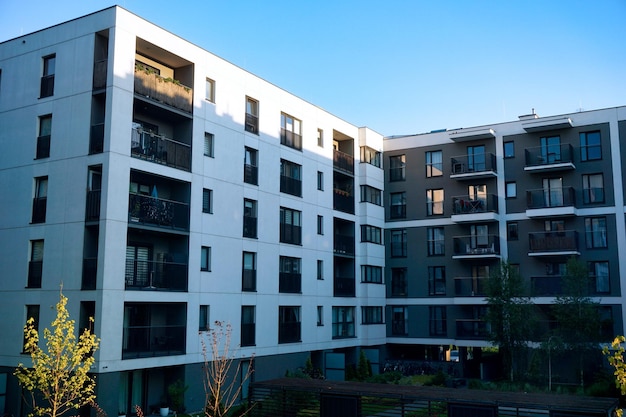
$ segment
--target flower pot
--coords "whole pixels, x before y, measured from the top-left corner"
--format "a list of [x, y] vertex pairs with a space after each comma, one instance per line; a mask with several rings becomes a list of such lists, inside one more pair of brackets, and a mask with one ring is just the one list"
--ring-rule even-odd
[[169, 407], [161, 407], [160, 410], [160, 415], [163, 417], [164, 417], [168, 416], [169, 412]]

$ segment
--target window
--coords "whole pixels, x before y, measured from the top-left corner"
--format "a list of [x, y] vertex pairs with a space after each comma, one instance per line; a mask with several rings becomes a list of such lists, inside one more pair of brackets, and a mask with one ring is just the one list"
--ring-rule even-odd
[[48, 176], [35, 178], [35, 186], [32, 211], [32, 223], [44, 223], [46, 219], [47, 201]]
[[323, 235], [324, 233], [324, 221], [323, 216], [319, 215], [317, 217], [317, 234], [319, 235]]
[[564, 204], [564, 198], [563, 189], [562, 178], [542, 178], [543, 194], [543, 207], [562, 207]]
[[204, 156], [210, 157], [214, 157], [214, 135], [211, 133], [205, 132], [204, 137]]
[[317, 326], [323, 326], [324, 321], [323, 318], [323, 306], [317, 306]]
[[581, 161], [599, 160], [602, 159], [601, 137], [599, 131], [592, 132], [580, 132], [580, 153]]
[[444, 204], [444, 189], [431, 189], [426, 191], [427, 211], [428, 216], [438, 215], [442, 215], [444, 212], [443, 208]]
[[354, 307], [332, 307], [332, 335], [333, 339], [351, 337], [355, 337], [355, 326]]
[[200, 305], [199, 308], [199, 331], [208, 331], [210, 327], [210, 323], [209, 314], [210, 310], [209, 305]]
[[478, 146], [467, 146], [468, 158], [468, 172], [480, 172], [486, 170], [486, 162], [485, 145], [480, 145]]
[[[31, 318], [33, 323], [33, 328], [39, 332], [40, 309], [40, 305], [26, 305], [26, 322], [28, 322]], [[26, 341], [26, 336], [23, 339], [22, 347], [24, 348]], [[23, 353], [27, 353], [24, 351], [23, 349]]]
[[395, 219], [406, 218], [406, 192], [399, 192], [397, 193], [391, 193], [390, 196], [390, 216], [389, 214], [390, 219]]
[[242, 261], [242, 291], [256, 291], [256, 262], [257, 254], [254, 252], [243, 252]]
[[516, 184], [516, 182], [506, 182], [505, 187], [505, 193], [506, 198], [513, 198], [517, 197]]
[[362, 306], [362, 323], [367, 325], [372, 324], [384, 324], [383, 317], [383, 306]]
[[402, 267], [400, 268], [391, 268], [391, 295], [395, 297], [402, 296], [407, 296], [408, 285], [407, 276], [407, 267]]
[[604, 203], [604, 195], [603, 174], [586, 174], [582, 175], [583, 189], [583, 203], [586, 204]]
[[247, 305], [242, 305], [241, 308], [241, 339], [240, 346], [255, 346], [255, 306]]
[[324, 279], [324, 275], [323, 270], [324, 269], [323, 260], [317, 260], [317, 278], [318, 280], [322, 280]]
[[382, 240], [381, 236], [382, 232], [381, 228], [369, 225], [361, 225], [361, 242], [366, 242], [378, 244], [382, 244]]
[[519, 236], [518, 231], [518, 223], [516, 222], [508, 222], [507, 225], [507, 236], [509, 241], [518, 240]]
[[322, 147], [324, 146], [323, 131], [323, 130], [318, 128], [317, 131], [317, 145], [318, 147]]
[[586, 248], [605, 248], [608, 246], [607, 241], [607, 236], [606, 219], [603, 217], [595, 217], [593, 218], [586, 218], [585, 221], [586, 243]]
[[215, 102], [215, 81], [209, 78], [206, 78], [205, 85], [205, 99], [210, 102]]
[[256, 149], [245, 147], [244, 162], [244, 182], [250, 184], [254, 185], [258, 185], [258, 152]]
[[207, 213], [211, 214], [213, 213], [212, 200], [212, 190], [204, 188], [203, 191], [202, 209], [203, 213]]
[[244, 205], [243, 228], [243, 237], [252, 238], [257, 238], [257, 201], [249, 199], [244, 199]]
[[391, 156], [389, 162], [390, 160], [389, 171], [389, 181], [405, 181], [405, 169], [406, 165], [405, 161], [406, 161], [405, 155], [399, 155], [397, 156]]
[[360, 189], [361, 197], [361, 202], [366, 202], [371, 203], [377, 205], [382, 205], [382, 199], [381, 197], [382, 193], [379, 189], [366, 185], [361, 185]]
[[589, 262], [588, 264], [589, 276], [594, 286], [595, 293], [610, 293], [609, 268], [609, 263], [605, 261], [596, 261], [594, 262]]
[[279, 320], [278, 343], [286, 343], [301, 342], [301, 310], [299, 306], [279, 306]]
[[430, 151], [425, 153], [425, 157], [426, 175], [427, 178], [441, 176], [443, 175], [443, 164], [442, 151]]
[[280, 192], [281, 192], [300, 197], [302, 196], [301, 169], [301, 165], [282, 159], [281, 158], [280, 175]]
[[201, 249], [201, 271], [210, 271], [211, 265], [211, 249], [210, 247], [202, 246]]
[[246, 103], [245, 126], [245, 130], [251, 133], [258, 134], [259, 132], [258, 123], [259, 125], [259, 102], [249, 97], [246, 97]]
[[279, 292], [284, 293], [301, 293], [301, 259], [293, 257], [280, 256], [279, 261]]
[[43, 98], [52, 96], [54, 92], [55, 66], [56, 59], [56, 55], [55, 54], [43, 57], [43, 71], [41, 79], [40, 92], [40, 98]]
[[395, 229], [390, 231], [391, 246], [390, 251], [391, 253], [391, 257], [407, 257], [407, 233], [405, 229]]
[[509, 142], [504, 142], [503, 146], [504, 148], [504, 158], [511, 158], [515, 157], [515, 151], [514, 142], [512, 141], [507, 141]]
[[281, 144], [298, 150], [302, 150], [301, 127], [301, 121], [285, 113], [281, 113]]
[[301, 212], [287, 208], [281, 207], [280, 210], [280, 242], [301, 245]]
[[324, 189], [324, 173], [321, 171], [317, 171], [317, 190], [323, 191]]
[[432, 266], [428, 268], [428, 275], [429, 291], [429, 295], [446, 295], [445, 266]]
[[470, 225], [470, 244], [472, 249], [489, 247], [488, 225]]
[[43, 253], [44, 251], [44, 240], [43, 239], [39, 240], [30, 240], [30, 258], [28, 271], [28, 275], [27, 288], [41, 288], [42, 284]]
[[376, 167], [381, 168], [381, 152], [375, 150], [367, 146], [363, 146], [360, 148], [361, 152], [361, 162], [370, 164]]
[[549, 164], [556, 163], [561, 161], [561, 145], [560, 136], [553, 136], [549, 137], [540, 137], [541, 151], [540, 162]]
[[427, 236], [428, 256], [436, 256], [445, 254], [444, 229], [443, 227], [428, 227], [427, 230]]
[[408, 311], [406, 307], [400, 306], [393, 306], [392, 309], [392, 326], [391, 331], [392, 335], [397, 336], [404, 336], [408, 335]]
[[378, 266], [368, 265], [361, 265], [361, 282], [368, 283], [373, 283], [382, 284], [382, 267]]
[[429, 309], [429, 332], [431, 336], [447, 336], [446, 311], [446, 306], [430, 306]]
[[52, 121], [52, 115], [39, 116], [39, 134], [37, 138], [36, 155], [36, 159], [48, 158], [50, 154], [51, 125]]

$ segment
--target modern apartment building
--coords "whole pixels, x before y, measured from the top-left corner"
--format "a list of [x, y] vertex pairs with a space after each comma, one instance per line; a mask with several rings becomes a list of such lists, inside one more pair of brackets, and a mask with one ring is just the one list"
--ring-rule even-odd
[[537, 325], [537, 341], [541, 341], [555, 321], [550, 308], [558, 295], [563, 295], [562, 277], [568, 259], [574, 256], [587, 265], [592, 283], [590, 295], [601, 304], [601, 329], [607, 341], [624, 332], [623, 288], [626, 282], [626, 265], [619, 255], [626, 252], [626, 230], [624, 213], [626, 137], [626, 108], [621, 107], [542, 118], [533, 113], [513, 122], [453, 130], [442, 130], [420, 135], [386, 138], [384, 146], [386, 230], [386, 266], [388, 349], [390, 355], [421, 359], [438, 359], [449, 345], [458, 345], [462, 357], [466, 357], [467, 348], [486, 346], [487, 332], [485, 290], [486, 278], [501, 261], [506, 261], [519, 270], [540, 313]]
[[275, 378], [304, 365], [308, 356], [330, 376], [342, 377], [346, 364], [355, 362], [362, 347], [376, 364], [379, 348], [386, 342], [382, 189], [385, 176], [381, 164], [383, 137], [371, 130], [355, 126], [116, 6], [0, 44], [0, 189], [0, 240], [2, 269], [0, 315], [0, 409], [20, 416], [20, 392], [12, 373], [18, 363], [30, 361], [23, 352], [23, 324], [29, 316], [49, 328], [62, 283], [71, 315], [82, 329], [94, 315], [96, 333], [102, 340], [94, 369], [98, 382], [98, 402], [110, 416], [138, 404], [150, 411], [175, 380], [182, 379], [190, 386], [184, 398], [189, 410], [203, 408], [201, 339], [214, 320], [232, 324], [232, 345], [241, 346], [237, 354], [245, 370], [254, 354], [255, 379]]

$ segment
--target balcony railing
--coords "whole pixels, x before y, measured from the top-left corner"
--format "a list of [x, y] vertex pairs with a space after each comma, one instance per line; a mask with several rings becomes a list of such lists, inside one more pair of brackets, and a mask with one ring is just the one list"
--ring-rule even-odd
[[191, 149], [190, 145], [138, 128], [133, 128], [131, 134], [131, 155], [136, 158], [144, 159], [153, 162], [163, 164], [179, 169], [190, 171], [191, 165]]
[[246, 113], [245, 118], [245, 130], [251, 133], [258, 134], [258, 117], [248, 113]]
[[191, 88], [181, 84], [177, 81], [170, 78], [164, 78], [141, 65], [135, 65], [135, 74], [134, 85], [135, 93], [141, 96], [144, 96], [188, 113], [192, 113], [192, 103], [193, 91]]
[[350, 256], [354, 256], [355, 252], [355, 240], [354, 236], [350, 236], [335, 234], [334, 237], [334, 253], [337, 254]]
[[43, 261], [30, 261], [28, 265], [28, 275], [27, 288], [41, 288], [42, 278], [42, 273]]
[[566, 231], [534, 232], [529, 233], [529, 249], [530, 253], [557, 252], [578, 252], [578, 232], [571, 230]]
[[282, 175], [280, 177], [280, 192], [286, 193], [292, 195], [300, 197], [302, 196], [302, 180]]
[[93, 89], [100, 89], [106, 87], [107, 73], [107, 68], [108, 62], [107, 58], [102, 60], [94, 61], [93, 85]]
[[336, 210], [352, 214], [354, 213], [355, 201], [353, 193], [339, 188], [334, 188], [333, 193], [333, 208]]
[[483, 198], [466, 195], [462, 196], [452, 197], [453, 215], [476, 214], [478, 213], [497, 212], [498, 210], [498, 204], [497, 195], [493, 194], [488, 194]]
[[355, 277], [341, 277], [335, 276], [333, 281], [334, 285], [334, 291], [333, 295], [337, 297], [355, 297]]
[[527, 205], [528, 209], [540, 209], [549, 208], [568, 207], [575, 206], [575, 190], [571, 187], [564, 187], [562, 188], [538, 189], [527, 191]]
[[486, 296], [487, 277], [454, 277], [455, 291], [455, 296]]
[[47, 205], [47, 197], [33, 198], [32, 217], [32, 223], [41, 223], [45, 222], [46, 217]]
[[531, 296], [556, 296], [562, 294], [562, 277], [559, 275], [553, 275], [551, 276], [539, 276], [531, 277]]
[[408, 330], [407, 332], [408, 327], [407, 322], [406, 320], [392, 320], [391, 327], [391, 334], [394, 336], [404, 336], [408, 335]]
[[279, 292], [284, 293], [301, 293], [301, 273], [293, 273], [279, 272]]
[[256, 291], [256, 270], [246, 269], [244, 269], [242, 273], [242, 291]]
[[90, 137], [89, 153], [92, 154], [103, 153], [104, 133], [104, 123], [99, 123], [91, 126]]
[[249, 184], [258, 185], [258, 167], [253, 165], [248, 164], [244, 164], [244, 182]]
[[154, 290], [183, 291], [187, 291], [187, 277], [188, 265], [183, 263], [179, 263], [159, 261], [150, 261], [127, 258], [126, 262], [125, 285], [126, 289], [139, 290], [147, 289]]
[[286, 343], [301, 342], [301, 322], [294, 322], [292, 323], [279, 323], [279, 343]]
[[37, 139], [36, 155], [36, 159], [48, 158], [50, 154], [50, 143], [51, 135], [45, 135], [43, 136], [39, 136]]
[[473, 256], [496, 255], [500, 254], [500, 241], [498, 235], [471, 235], [469, 236], [465, 236], [453, 237], [454, 256]]
[[489, 336], [488, 324], [484, 320], [478, 319], [456, 319], [456, 337], [460, 339], [485, 339]]
[[354, 157], [346, 153], [334, 149], [333, 154], [333, 167], [338, 170], [348, 173], [353, 174], [354, 172]]
[[129, 222], [176, 229], [189, 230], [189, 205], [184, 203], [131, 193], [129, 196]]
[[257, 218], [255, 217], [249, 217], [245, 216], [243, 219], [243, 237], [253, 238], [257, 238]]
[[525, 149], [525, 159], [526, 167], [536, 167], [545, 166], [549, 169], [549, 165], [573, 165], [573, 147], [568, 144], [563, 144], [561, 145], [545, 146], [533, 147]]
[[186, 341], [185, 337], [186, 329], [186, 325], [171, 325], [167, 326], [129, 326], [124, 328], [124, 341], [122, 353], [122, 358], [126, 359], [157, 356], [180, 355], [184, 354]]
[[390, 206], [389, 214], [389, 218], [392, 219], [397, 219], [406, 218], [406, 207], [405, 203], [400, 205], [394, 205]]
[[101, 195], [101, 190], [92, 190], [87, 192], [86, 204], [85, 219], [87, 221], [96, 221], [100, 219]]
[[281, 144], [298, 150], [302, 150], [302, 139], [301, 135], [285, 129], [281, 127]]
[[494, 154], [490, 153], [486, 153], [482, 154], [478, 154], [458, 156], [451, 158], [451, 175], [481, 174], [489, 172], [497, 173], [496, 164], [496, 158]]
[[83, 258], [83, 268], [82, 275], [81, 290], [96, 290], [97, 270], [97, 258]]

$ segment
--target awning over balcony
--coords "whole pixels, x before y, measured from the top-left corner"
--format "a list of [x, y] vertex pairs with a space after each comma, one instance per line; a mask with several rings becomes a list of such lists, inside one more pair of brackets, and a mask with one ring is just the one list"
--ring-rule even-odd
[[461, 142], [477, 140], [488, 139], [495, 139], [495, 131], [488, 127], [479, 127], [477, 128], [473, 128], [453, 130], [449, 132], [449, 138], [456, 142]]
[[529, 133], [570, 128], [573, 127], [572, 121], [569, 117], [565, 117], [557, 116], [559, 117], [538, 118], [522, 123], [522, 127], [525, 131]]

